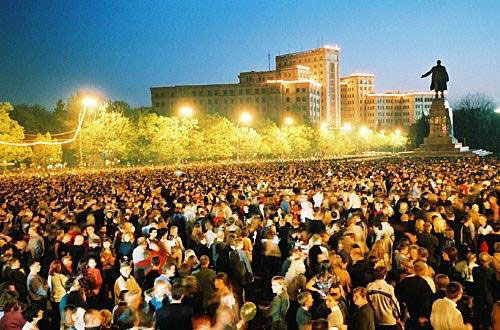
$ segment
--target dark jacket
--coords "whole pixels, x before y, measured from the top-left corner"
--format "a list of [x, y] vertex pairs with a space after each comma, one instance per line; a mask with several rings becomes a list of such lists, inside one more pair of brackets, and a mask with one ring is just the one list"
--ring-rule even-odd
[[412, 319], [417, 319], [421, 316], [429, 318], [431, 310], [433, 293], [426, 280], [419, 276], [411, 276], [404, 279], [396, 286], [395, 293], [397, 298], [400, 303], [405, 303]]
[[162, 330], [168, 330], [172, 329], [181, 330], [192, 330], [192, 324], [191, 319], [193, 315], [193, 307], [177, 303], [174, 303], [169, 305], [165, 305], [156, 312], [156, 319], [157, 329]]
[[351, 325], [349, 328], [351, 330], [375, 330], [375, 320], [374, 313], [372, 308], [368, 303], [358, 309], [352, 316]]

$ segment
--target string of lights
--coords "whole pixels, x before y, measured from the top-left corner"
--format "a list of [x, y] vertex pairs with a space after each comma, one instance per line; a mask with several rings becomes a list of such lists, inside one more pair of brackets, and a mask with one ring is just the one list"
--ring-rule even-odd
[[78, 137], [82, 128], [83, 122], [87, 111], [90, 106], [96, 106], [96, 101], [87, 97], [84, 101], [84, 105], [83, 109], [79, 114], [78, 126], [74, 131], [74, 135], [69, 139], [61, 141], [44, 141], [22, 142], [20, 143], [4, 141], [0, 140], [0, 145], [3, 145], [19, 147], [28, 147], [38, 145], [59, 145], [68, 144], [74, 142]]

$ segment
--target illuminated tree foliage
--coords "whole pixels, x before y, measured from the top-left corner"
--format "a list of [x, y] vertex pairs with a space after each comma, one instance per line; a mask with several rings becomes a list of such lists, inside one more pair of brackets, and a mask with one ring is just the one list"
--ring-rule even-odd
[[[9, 113], [14, 109], [10, 103], [0, 103], [0, 140], [5, 142], [20, 143], [24, 141], [24, 131], [23, 127], [9, 117]], [[4, 145], [0, 144], [0, 162], [4, 162], [21, 161], [31, 156], [31, 149], [28, 147], [20, 147]]]
[[[32, 155], [31, 159], [33, 163], [44, 166], [51, 164], [61, 163], [62, 159], [63, 154], [61, 144], [54, 144], [50, 145], [46, 144], [40, 144], [32, 146]], [[50, 132], [44, 135], [38, 134], [34, 141], [55, 142], [51, 137]]]

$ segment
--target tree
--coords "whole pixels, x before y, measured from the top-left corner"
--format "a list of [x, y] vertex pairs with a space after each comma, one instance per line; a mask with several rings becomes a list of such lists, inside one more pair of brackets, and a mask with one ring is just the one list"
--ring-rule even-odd
[[175, 117], [166, 117], [155, 114], [148, 114], [138, 118], [136, 134], [134, 138], [134, 147], [131, 149], [139, 161], [168, 162], [178, 161], [184, 159], [192, 158], [200, 144], [199, 143], [191, 144], [192, 141], [202, 138], [197, 133], [197, 120], [193, 119], [182, 119]]
[[[51, 164], [60, 163], [62, 160], [62, 148], [60, 144], [37, 144], [32, 147], [32, 158], [31, 156], [32, 163], [38, 164], [44, 166]], [[35, 140], [36, 141], [52, 142], [54, 141], [51, 137], [50, 133], [44, 134], [46, 135], [38, 134]]]
[[304, 125], [294, 125], [290, 126], [286, 126], [282, 128], [286, 135], [287, 140], [291, 148], [291, 156], [295, 158], [296, 157], [302, 157], [310, 155], [312, 151], [312, 134], [313, 132], [311, 127]]
[[83, 160], [87, 163], [96, 164], [100, 160], [114, 160], [115, 158], [122, 159], [128, 155], [131, 145], [133, 136], [132, 131], [132, 127], [128, 119], [119, 113], [113, 112], [101, 111], [95, 120], [85, 123], [79, 138], [82, 138]]
[[14, 105], [13, 109], [10, 114], [11, 118], [19, 123], [29, 134], [34, 136], [39, 133], [44, 133], [52, 131], [55, 128], [52, 121], [52, 117], [50, 112], [46, 110], [43, 106], [39, 105], [31, 105], [21, 104], [19, 105]]
[[239, 127], [237, 134], [239, 135], [239, 154], [241, 158], [251, 158], [255, 156], [258, 152], [262, 143], [262, 138], [258, 132], [254, 129], [249, 127]]
[[283, 157], [291, 152], [291, 147], [287, 138], [286, 133], [281, 130], [274, 122], [269, 121], [259, 130], [261, 137], [261, 144], [258, 153], [268, 157]]
[[[14, 109], [10, 103], [0, 103], [0, 141], [14, 143], [22, 143], [24, 139], [24, 132], [23, 127], [9, 117], [9, 113]], [[31, 149], [28, 147], [12, 146], [0, 144], [0, 161], [4, 161], [8, 162], [15, 161], [21, 161], [31, 156]]]
[[200, 118], [200, 126], [203, 137], [203, 144], [202, 149], [198, 152], [200, 152], [201, 159], [223, 159], [233, 157], [236, 153], [237, 126], [226, 118], [219, 115], [208, 115]]
[[413, 124], [409, 127], [408, 138], [410, 148], [416, 148], [420, 146], [424, 142], [424, 138], [428, 136], [430, 130], [429, 127], [429, 116], [424, 115], [420, 118]]
[[500, 151], [500, 116], [495, 111], [496, 106], [492, 99], [482, 94], [469, 94], [457, 101], [453, 108], [453, 122], [454, 136], [460, 141], [474, 149], [478, 148], [498, 152]]

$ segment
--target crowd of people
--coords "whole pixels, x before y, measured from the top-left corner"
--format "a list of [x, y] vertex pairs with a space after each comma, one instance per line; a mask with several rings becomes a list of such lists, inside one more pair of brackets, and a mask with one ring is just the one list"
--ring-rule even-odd
[[52, 329], [70, 330], [145, 329], [360, 329], [500, 329], [500, 214], [498, 199], [500, 188], [497, 159], [468, 158], [464, 159], [402, 159], [367, 161], [345, 161], [323, 160], [186, 166], [178, 169], [153, 168], [81, 171], [39, 175], [0, 176], [0, 330]]

